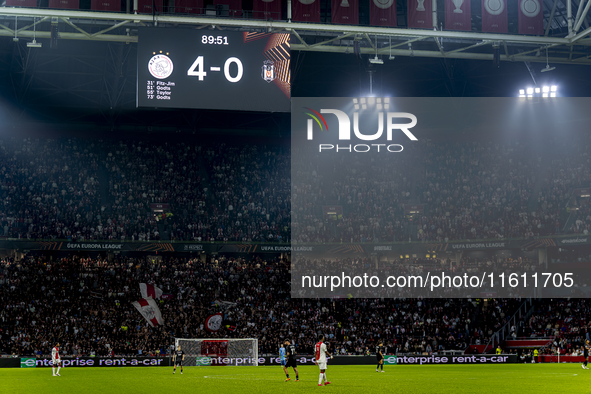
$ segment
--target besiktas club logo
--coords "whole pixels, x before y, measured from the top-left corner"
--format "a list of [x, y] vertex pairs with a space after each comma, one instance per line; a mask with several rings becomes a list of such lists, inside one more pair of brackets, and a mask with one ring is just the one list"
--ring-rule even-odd
[[172, 73], [174, 68], [172, 60], [167, 56], [169, 53], [164, 54], [161, 52], [157, 54], [154, 51], [154, 56], [149, 60], [148, 65], [148, 69], [150, 73], [154, 78], [161, 79], [165, 79], [169, 77]]

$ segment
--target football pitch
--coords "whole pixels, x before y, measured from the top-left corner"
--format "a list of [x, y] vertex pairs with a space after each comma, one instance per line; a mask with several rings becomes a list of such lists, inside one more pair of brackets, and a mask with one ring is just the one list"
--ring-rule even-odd
[[178, 368], [174, 376], [171, 367], [137, 367], [61, 368], [61, 377], [53, 377], [51, 369], [0, 369], [0, 393], [49, 393], [53, 394], [72, 393], [94, 394], [119, 393], [172, 393], [176, 394], [201, 392], [214, 393], [303, 393], [316, 392], [339, 393], [462, 393], [506, 393], [511, 394], [576, 392], [581, 393], [591, 393], [591, 370], [583, 370], [579, 364], [513, 364], [506, 365], [385, 366], [385, 373], [376, 373], [373, 366], [329, 366], [327, 377], [333, 384], [318, 388], [319, 369], [315, 366], [299, 366], [300, 382], [294, 382], [295, 375], [289, 374], [293, 381], [285, 382], [285, 375], [280, 367], [186, 367], [182, 376]]

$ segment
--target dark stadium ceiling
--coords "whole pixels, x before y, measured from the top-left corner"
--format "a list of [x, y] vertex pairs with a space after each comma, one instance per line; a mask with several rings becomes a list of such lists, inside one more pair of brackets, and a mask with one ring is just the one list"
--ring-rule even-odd
[[[199, 16], [195, 17], [172, 14], [155, 15], [78, 11], [33, 8], [0, 8], [0, 36], [30, 38], [34, 36], [49, 39], [51, 24], [58, 24], [60, 39], [86, 40], [133, 43], [138, 41], [134, 30], [139, 26], [183, 26], [197, 28], [238, 29], [243, 30], [288, 31], [292, 33], [292, 50], [337, 53], [352, 53], [356, 43], [361, 53], [382, 55], [428, 57], [451, 59], [493, 60], [493, 48], [500, 48], [500, 61], [510, 61], [545, 62], [545, 48], [549, 50], [549, 63], [562, 63], [591, 65], [591, 34], [589, 9], [590, 0], [544, 0], [545, 36], [531, 36], [512, 34], [497, 34], [477, 32], [480, 21], [479, 15], [473, 15], [471, 32], [344, 25], [325, 23], [293, 23], [286, 21], [267, 21]], [[516, 31], [515, 23], [509, 22], [509, 32]], [[479, 2], [475, 0], [475, 10]]]
[[[28, 123], [35, 131], [54, 127], [96, 131], [199, 132], [209, 129], [273, 133], [284, 134], [289, 132], [289, 114], [255, 113], [238, 113], [233, 117], [222, 111], [188, 110], [139, 110], [135, 108], [137, 71], [136, 56], [137, 28], [141, 26], [173, 27], [191, 29], [292, 31], [292, 95], [296, 97], [317, 97], [360, 96], [369, 93], [369, 74], [373, 77], [373, 94], [410, 97], [514, 97], [519, 89], [529, 85], [559, 84], [561, 95], [587, 97], [591, 91], [588, 66], [591, 62], [590, 16], [584, 11], [591, 0], [572, 1], [572, 21], [569, 33], [566, 2], [545, 0], [545, 37], [479, 33], [473, 16], [473, 32], [456, 32], [323, 24], [291, 23], [205, 17], [135, 15], [117, 13], [0, 7], [0, 124], [21, 127]], [[59, 39], [52, 49], [49, 38], [52, 23], [58, 25]], [[540, 73], [546, 62], [546, 48], [548, 48], [550, 65], [556, 65], [556, 71]], [[376, 44], [384, 65], [369, 64], [368, 58], [375, 56]], [[499, 47], [500, 63], [493, 62], [493, 47]], [[27, 47], [34, 37], [44, 45], [40, 48]], [[358, 44], [360, 51], [354, 54], [354, 43]], [[322, 21], [331, 19], [323, 12]], [[510, 23], [509, 32], [516, 31]]]

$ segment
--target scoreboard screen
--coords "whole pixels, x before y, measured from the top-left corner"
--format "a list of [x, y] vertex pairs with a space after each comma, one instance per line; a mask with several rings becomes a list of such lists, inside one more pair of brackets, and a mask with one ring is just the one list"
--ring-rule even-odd
[[164, 108], [218, 109], [254, 111], [289, 112], [291, 91], [290, 54], [289, 33], [270, 33], [154, 28], [140, 28], [138, 38], [137, 107]]

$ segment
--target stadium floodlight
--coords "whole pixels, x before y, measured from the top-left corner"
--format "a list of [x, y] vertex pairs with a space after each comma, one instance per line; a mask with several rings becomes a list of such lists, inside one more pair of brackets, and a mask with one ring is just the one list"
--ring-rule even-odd
[[36, 18], [34, 18], [33, 23], [34, 21], [33, 25], [34, 31], [33, 38], [32, 42], [28, 42], [27, 45], [27, 47], [32, 48], [30, 47], [38, 48], [42, 47], [42, 45], [41, 43], [37, 43], [36, 38]]
[[552, 85], [550, 90], [552, 91], [550, 92], [555, 92], [557, 91], [557, 87], [556, 85]]
[[369, 61], [372, 64], [380, 64], [380, 65], [384, 64], [383, 60], [376, 55], [375, 56], [374, 58], [370, 58]]
[[535, 88], [535, 93], [538, 93], [538, 95], [541, 91], [541, 89], [539, 88]]
[[542, 97], [544, 98], [548, 98], [549, 96], [549, 94], [547, 93], [543, 93]]
[[525, 95], [525, 90], [524, 89], [520, 89], [519, 91], [519, 95]]
[[532, 88], [527, 88], [527, 94], [529, 95], [533, 95], [534, 91], [534, 89]]
[[550, 97], [556, 97], [556, 93], [555, 92], [551, 92], [553, 93], [550, 93]]
[[548, 86], [543, 86], [542, 91], [544, 93], [548, 93], [550, 91], [550, 87]]
[[39, 48], [42, 47], [42, 43], [38, 43], [34, 38], [33, 41], [27, 43], [27, 47], [31, 48], [31, 47], [35, 48]]
[[546, 67], [541, 70], [541, 72], [546, 72], [554, 70], [557, 67], [553, 67], [549, 66], [548, 57], [548, 49], [546, 46], [546, 58], [547, 62]]

